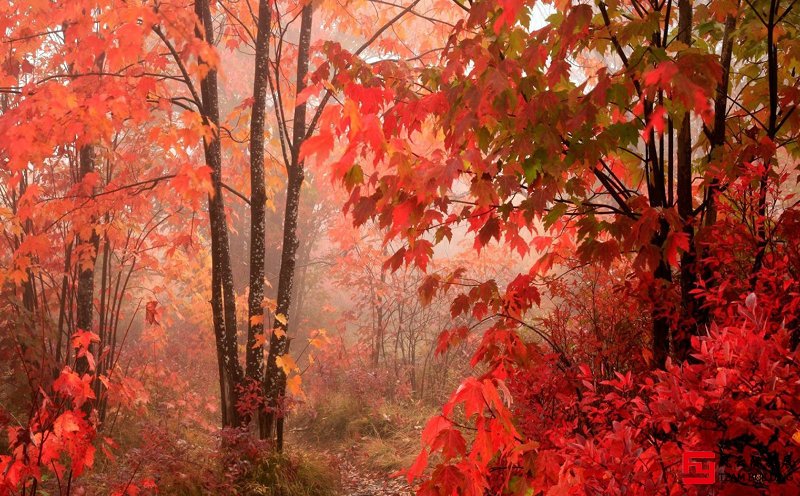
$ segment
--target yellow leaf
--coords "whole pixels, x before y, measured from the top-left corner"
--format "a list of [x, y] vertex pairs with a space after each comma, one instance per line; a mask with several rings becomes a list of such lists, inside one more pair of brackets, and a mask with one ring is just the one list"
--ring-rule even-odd
[[286, 385], [289, 392], [296, 396], [304, 396], [301, 386], [302, 380], [300, 375], [295, 375], [287, 379]]
[[285, 326], [287, 325], [287, 318], [284, 314], [280, 313], [276, 313], [278, 314], [275, 314], [275, 320]]
[[792, 439], [795, 443], [800, 444], [800, 430], [798, 430], [793, 434]]
[[285, 374], [288, 375], [294, 370], [298, 368], [294, 360], [290, 355], [286, 354], [281, 356], [276, 357], [276, 363], [278, 367], [282, 368]]

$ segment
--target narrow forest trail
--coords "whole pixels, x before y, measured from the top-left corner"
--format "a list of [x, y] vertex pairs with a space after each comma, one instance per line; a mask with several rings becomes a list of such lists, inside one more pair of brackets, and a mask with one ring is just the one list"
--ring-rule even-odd
[[403, 477], [392, 477], [391, 473], [378, 471], [368, 468], [363, 458], [364, 454], [359, 452], [357, 446], [336, 455], [341, 478], [342, 496], [412, 496], [414, 492]]

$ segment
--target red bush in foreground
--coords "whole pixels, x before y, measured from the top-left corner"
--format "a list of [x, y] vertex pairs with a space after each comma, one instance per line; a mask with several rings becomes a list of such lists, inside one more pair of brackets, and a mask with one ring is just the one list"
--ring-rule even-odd
[[[443, 410], [443, 415], [432, 419], [423, 434], [429, 449], [445, 461], [422, 486], [419, 494], [483, 494], [487, 489], [492, 493], [525, 494], [528, 487], [536, 494], [797, 494], [800, 489], [800, 371], [797, 351], [789, 348], [790, 336], [784, 329], [770, 333], [771, 321], [767, 320], [752, 294], [740, 308], [736, 325], [713, 326], [709, 335], [693, 339], [694, 360], [680, 365], [669, 364], [666, 370], [615, 374], [608, 380], [597, 376], [586, 366], [568, 367], [557, 356], [542, 354], [538, 345], [530, 345], [528, 366], [467, 380]], [[710, 452], [714, 457], [703, 468], [715, 484], [690, 484], [695, 469], [685, 472], [684, 461], [697, 462], [698, 452]], [[474, 438], [469, 447], [453, 414], [462, 405], [467, 419], [475, 422]], [[408, 475], [417, 476], [429, 454], [426, 450]]]

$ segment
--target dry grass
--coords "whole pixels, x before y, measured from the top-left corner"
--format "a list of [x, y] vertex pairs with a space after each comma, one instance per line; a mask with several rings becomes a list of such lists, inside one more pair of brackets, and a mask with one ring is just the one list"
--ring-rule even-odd
[[290, 455], [272, 455], [254, 469], [243, 486], [243, 494], [258, 496], [338, 496], [339, 476], [327, 463], [311, 457], [301, 452], [296, 452]]

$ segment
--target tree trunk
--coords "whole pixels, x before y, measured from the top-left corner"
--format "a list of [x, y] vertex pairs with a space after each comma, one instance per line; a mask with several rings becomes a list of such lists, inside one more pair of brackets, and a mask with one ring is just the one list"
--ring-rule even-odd
[[[303, 163], [299, 159], [299, 152], [306, 135], [306, 103], [297, 106], [294, 113], [291, 159], [292, 163], [288, 165], [288, 178], [283, 233], [283, 242], [278, 287], [276, 315], [282, 315], [285, 319], [275, 319], [267, 363], [266, 381], [267, 401], [270, 408], [266, 421], [265, 438], [270, 439], [276, 434], [276, 450], [280, 452], [283, 447], [283, 414], [279, 411], [286, 388], [286, 376], [283, 370], [277, 366], [276, 358], [287, 353], [289, 349], [289, 340], [286, 334], [288, 329], [286, 320], [290, 306], [298, 245], [297, 222], [300, 200], [300, 192], [304, 177]], [[307, 4], [303, 7], [301, 23], [297, 65], [296, 90], [298, 94], [305, 88], [305, 78], [307, 74], [313, 12], [312, 4]]]
[[[653, 360], [656, 367], [664, 368], [669, 350], [669, 342], [670, 320], [663, 308], [658, 307], [658, 297], [654, 299], [651, 313], [652, 327], [651, 331]], [[667, 204], [667, 195], [665, 190], [664, 171], [657, 156], [657, 150], [655, 144], [655, 135], [651, 134], [648, 149], [648, 160], [651, 164], [651, 172], [647, 182], [650, 206], [654, 208], [665, 208]], [[670, 267], [663, 255], [662, 255], [654, 272], [655, 290], [657, 295], [663, 292], [665, 286], [671, 285], [672, 277]], [[652, 244], [662, 251], [669, 231], [669, 224], [663, 217], [659, 224], [659, 229], [653, 237]]]
[[[93, 320], [94, 274], [100, 239], [94, 224], [88, 239], [83, 239], [79, 234], [76, 245], [83, 248], [76, 260], [77, 268], [76, 311], [75, 330], [91, 331]], [[97, 151], [95, 147], [87, 144], [80, 147], [78, 151], [78, 173], [77, 182], [80, 183], [96, 169]], [[88, 357], [78, 357], [75, 363], [75, 369], [80, 374], [88, 372], [89, 366]], [[105, 56], [102, 52], [96, 59], [94, 63], [97, 70], [102, 71]], [[94, 189], [84, 192], [87, 197], [93, 197], [95, 193]], [[93, 346], [90, 342], [88, 352], [93, 353]], [[91, 220], [93, 224], [96, 220], [93, 216]], [[87, 401], [87, 409], [92, 409]], [[68, 71], [72, 72], [71, 65]]]
[[[655, 129], [651, 129], [645, 148], [645, 167], [647, 188], [650, 207], [663, 209], [669, 207], [672, 195], [671, 186], [671, 181], [665, 177], [665, 167], [663, 139], [663, 134], [658, 140], [661, 144], [657, 144]], [[665, 366], [669, 348], [670, 321], [663, 308], [659, 308], [657, 296], [652, 303], [651, 314], [652, 326], [651, 331], [653, 360], [656, 367], [661, 368]], [[663, 292], [665, 286], [671, 285], [672, 277], [670, 267], [663, 255], [663, 249], [669, 230], [669, 226], [666, 220], [662, 217], [659, 224], [659, 229], [653, 237], [651, 242], [662, 254], [657, 266], [653, 273], [655, 285], [654, 289], [657, 295]], [[644, 101], [645, 122], [649, 120], [654, 108], [654, 102], [642, 93], [640, 96]], [[662, 36], [659, 29], [652, 37], [654, 45], [658, 45]], [[667, 169], [671, 176], [672, 168], [672, 160], [670, 155]], [[669, 184], [671, 191], [666, 191]]]
[[[717, 156], [721, 154], [725, 143], [726, 135], [727, 100], [728, 96], [733, 46], [733, 31], [736, 26], [736, 17], [728, 16], [725, 23], [720, 60], [722, 71], [722, 76], [716, 90], [714, 106], [714, 126], [709, 140], [710, 144], [706, 161], [708, 165], [717, 162]], [[706, 232], [716, 223], [717, 217], [716, 196], [719, 185], [719, 179], [714, 176], [706, 190], [704, 201], [703, 220], [701, 229]], [[697, 254], [696, 273], [701, 276], [706, 287], [713, 286], [713, 272], [710, 267], [701, 264], [706, 252], [704, 247], [698, 244], [695, 248]], [[696, 320], [697, 332], [709, 324], [710, 317], [708, 309], [702, 307], [702, 301], [697, 302]]]
[[[267, 0], [260, 0], [259, 4], [253, 92], [254, 101], [251, 116], [249, 151], [250, 151], [250, 183], [251, 187], [250, 206], [251, 219], [250, 232], [250, 246], [248, 314], [248, 331], [246, 351], [246, 368], [245, 373], [248, 380], [263, 385], [263, 346], [258, 344], [258, 338], [264, 335], [264, 313], [263, 302], [265, 290], [265, 249], [266, 197], [264, 165], [264, 131], [270, 36], [270, 8]], [[263, 420], [264, 415], [258, 415], [260, 435], [264, 436], [265, 428]]]
[[[678, 132], [677, 147], [677, 202], [678, 212], [683, 222], [683, 232], [688, 238], [688, 249], [681, 255], [680, 270], [681, 300], [681, 315], [680, 324], [674, 328], [673, 342], [676, 358], [680, 361], [687, 360], [691, 351], [691, 337], [696, 334], [696, 301], [692, 292], [696, 287], [695, 260], [692, 185], [692, 154], [691, 113], [687, 110], [683, 116]], [[692, 0], [679, 0], [678, 40], [688, 47], [692, 41]]]
[[[239, 426], [240, 420], [236, 407], [238, 398], [237, 386], [242, 382], [242, 373], [237, 351], [237, 330], [234, 285], [230, 257], [227, 222], [222, 191], [222, 169], [221, 146], [219, 132], [219, 110], [217, 72], [216, 68], [209, 68], [207, 75], [201, 82], [201, 91], [204, 122], [212, 128], [213, 136], [208, 140], [204, 139], [204, 149], [206, 161], [212, 171], [211, 175], [213, 191], [208, 200], [212, 254], [212, 298], [211, 302], [220, 369], [224, 370], [226, 378], [220, 380], [221, 386], [222, 404], [226, 406], [222, 416], [224, 426]], [[213, 42], [213, 23], [208, 0], [196, 0], [195, 10], [203, 30], [197, 33], [198, 37]]]
[[[86, 240], [79, 237], [78, 246], [83, 245], [85, 250], [77, 260], [78, 268], [76, 323], [76, 328], [80, 330], [91, 331], [93, 318], [94, 272], [97, 252], [99, 245], [99, 237], [93, 225], [91, 234]], [[79, 151], [79, 182], [95, 170], [95, 148], [86, 144]], [[89, 366], [87, 357], [81, 357], [76, 360], [76, 371], [80, 374], [88, 372]], [[93, 351], [91, 343], [88, 352]]]
[[[65, 245], [64, 272], [62, 277], [61, 290], [59, 304], [58, 330], [55, 354], [55, 360], [56, 366], [54, 370], [54, 376], [57, 377], [60, 372], [60, 366], [62, 358], [62, 347], [64, 344], [64, 336], [69, 333], [65, 330], [67, 318], [68, 293], [70, 282], [70, 276], [72, 253], [72, 242]], [[64, 355], [68, 359], [68, 353]], [[69, 341], [68, 336], [66, 341]]]
[[[778, 50], [775, 37], [778, 20], [776, 20], [779, 1], [773, 0], [769, 4], [769, 10], [768, 19], [766, 24], [767, 34], [766, 40], [768, 93], [769, 101], [768, 107], [769, 111], [767, 125], [767, 136], [773, 143], [778, 132], [779, 98]], [[774, 154], [769, 160], [764, 161], [764, 169], [759, 182], [757, 212], [757, 250], [751, 272], [751, 289], [756, 290], [758, 275], [762, 267], [768, 244], [766, 212], [769, 176], [773, 168]]]

